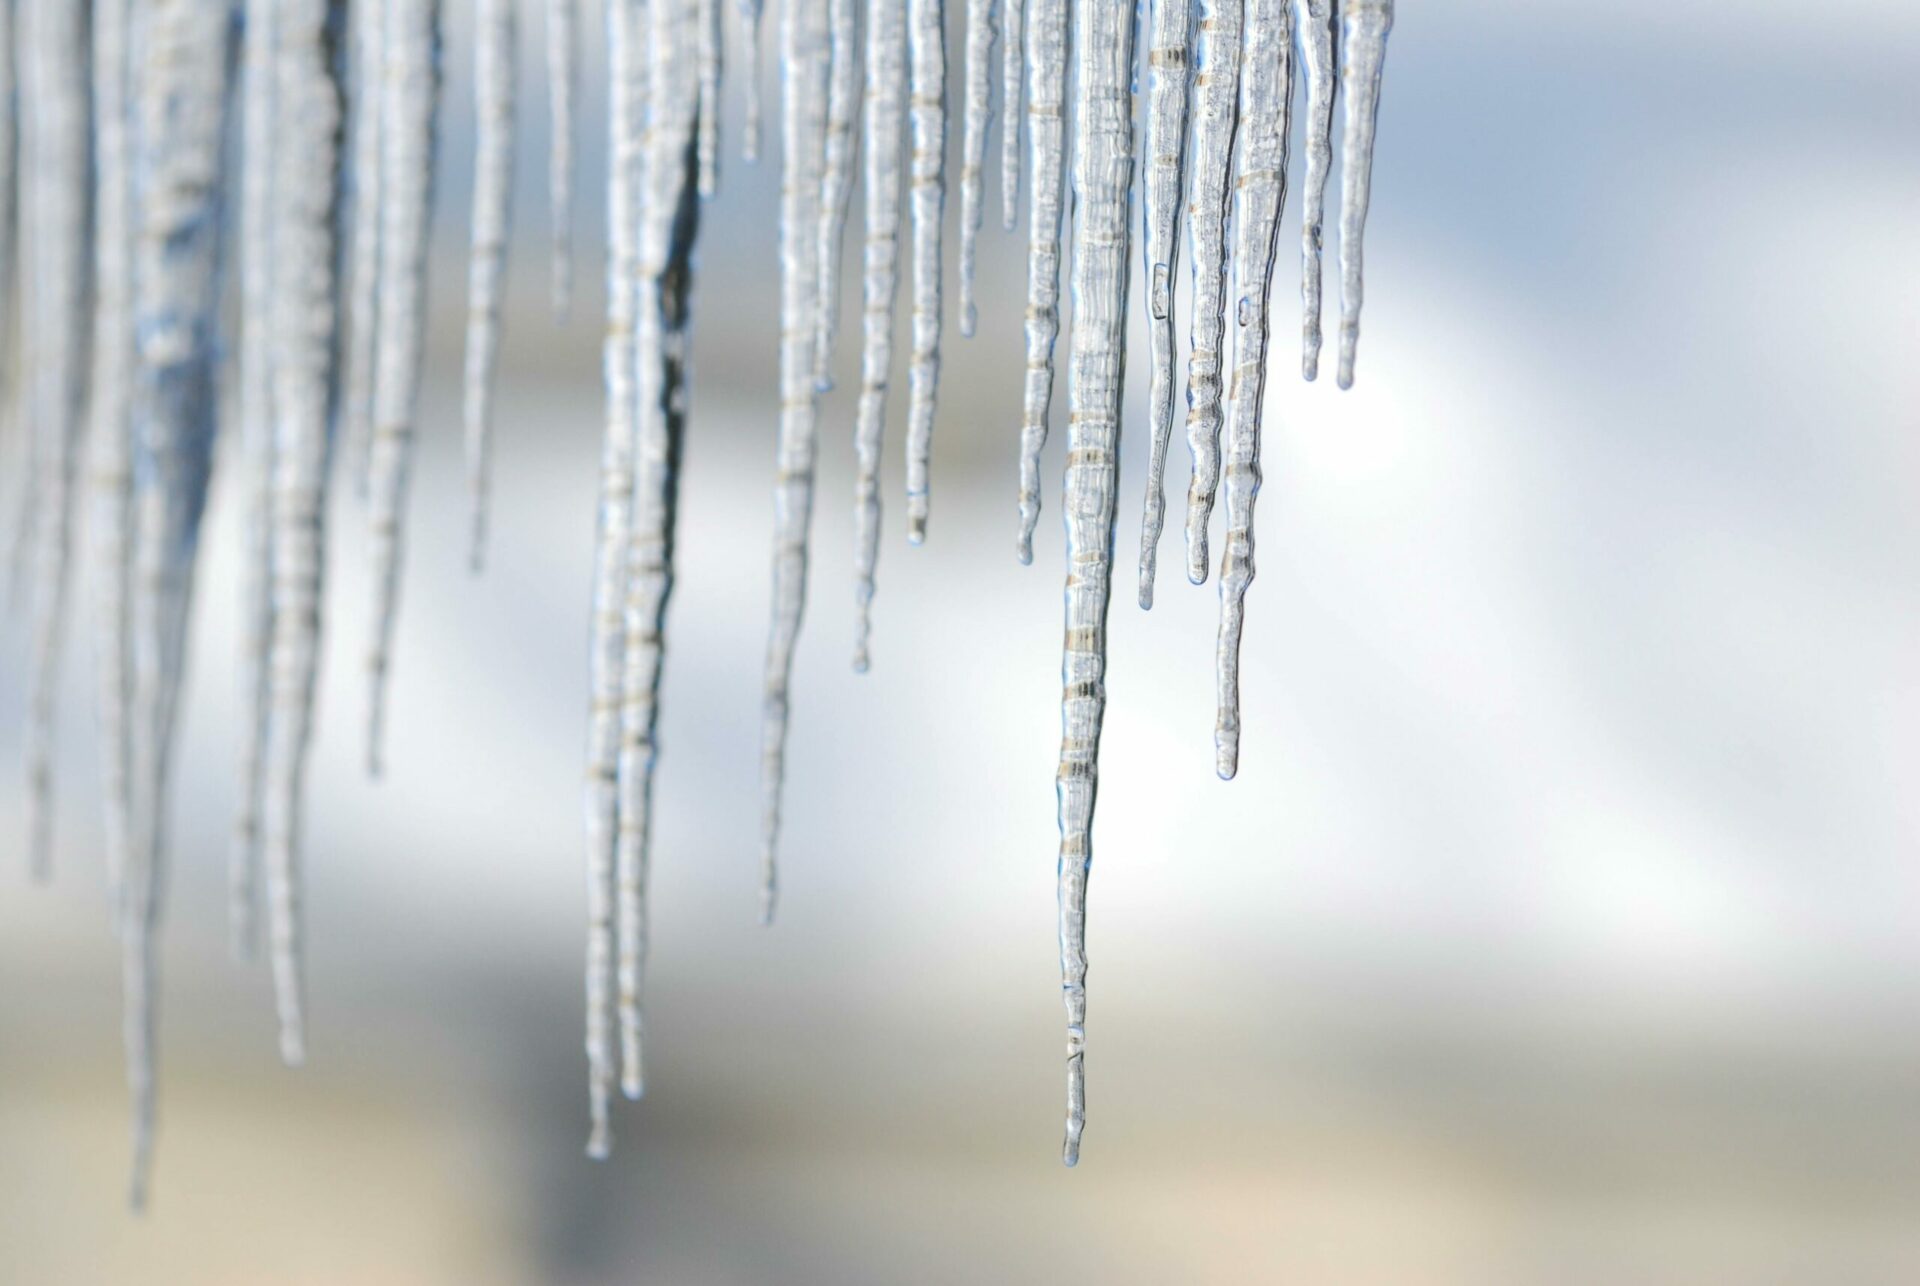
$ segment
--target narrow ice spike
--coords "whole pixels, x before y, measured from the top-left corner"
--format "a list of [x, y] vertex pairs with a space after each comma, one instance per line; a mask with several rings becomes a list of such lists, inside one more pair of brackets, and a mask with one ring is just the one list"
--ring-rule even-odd
[[550, 132], [549, 193], [551, 232], [551, 299], [554, 316], [562, 320], [570, 313], [573, 285], [573, 207], [575, 111], [579, 72], [578, 29], [579, 0], [546, 0], [546, 28]]
[[1033, 538], [1040, 510], [1040, 457], [1046, 441], [1054, 377], [1054, 348], [1060, 327], [1059, 298], [1063, 198], [1067, 36], [1065, 0], [1030, 0], [1028, 126], [1030, 162], [1029, 235], [1025, 320], [1026, 360], [1019, 448], [1019, 524], [1015, 553], [1023, 564], [1031, 563]]
[[490, 487], [494, 389], [501, 332], [504, 286], [510, 236], [516, 111], [515, 71], [517, 40], [515, 0], [477, 0], [475, 27], [476, 158], [471, 227], [463, 414], [470, 504], [469, 564], [477, 573], [484, 564]]
[[765, 0], [740, 0], [738, 10], [746, 56], [743, 80], [744, 100], [744, 118], [742, 148], [743, 158], [750, 163], [758, 161], [761, 142], [763, 110], [760, 85], [761, 63], [761, 30]]
[[379, 334], [379, 288], [382, 271], [382, 156], [386, 75], [385, 36], [388, 6], [397, 0], [353, 0], [351, 18], [354, 68], [351, 118], [351, 256], [347, 294], [344, 389], [340, 411], [347, 469], [357, 498], [366, 500]]
[[941, 227], [944, 192], [946, 61], [942, 0], [908, 0], [910, 157], [910, 206], [913, 235], [913, 283], [906, 468], [907, 537], [914, 545], [924, 541], [929, 511], [929, 480], [940, 355], [941, 315]]
[[1306, 165], [1303, 181], [1302, 230], [1303, 377], [1310, 381], [1316, 379], [1322, 345], [1322, 260], [1325, 194], [1332, 163], [1331, 130], [1337, 75], [1335, 52], [1336, 0], [1290, 0], [1306, 100], [1304, 137]]
[[1004, 19], [1002, 70], [1002, 221], [1004, 230], [1012, 232], [1018, 224], [1021, 158], [1021, 123], [1025, 66], [1023, 36], [1023, 16], [1024, 0], [1003, 0]]
[[698, 196], [708, 200], [717, 194], [719, 180], [721, 99], [724, 50], [720, 0], [698, 0], [699, 44]]
[[827, 120], [819, 219], [819, 278], [818, 323], [814, 344], [815, 386], [821, 393], [832, 389], [831, 356], [838, 329], [842, 242], [850, 204], [855, 146], [855, 125], [860, 106], [860, 53], [857, 28], [858, 0], [829, 0], [830, 60]]
[[973, 337], [977, 320], [975, 284], [979, 232], [983, 222], [985, 158], [990, 115], [992, 50], [997, 36], [995, 0], [967, 0], [961, 196], [959, 329], [963, 337]]
[[1394, 15], [1394, 0], [1344, 0], [1341, 9], [1340, 53], [1342, 61], [1340, 77], [1345, 100], [1342, 163], [1340, 268], [1342, 279], [1342, 307], [1338, 383], [1343, 390], [1352, 386], [1363, 294], [1363, 235], [1370, 197], [1370, 183], [1384, 54]]

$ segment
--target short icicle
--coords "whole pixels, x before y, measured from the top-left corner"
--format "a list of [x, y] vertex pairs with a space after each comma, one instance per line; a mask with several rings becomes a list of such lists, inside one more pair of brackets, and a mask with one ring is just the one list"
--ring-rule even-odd
[[763, 124], [763, 109], [760, 83], [761, 67], [761, 31], [765, 0], [739, 0], [738, 13], [746, 58], [743, 77], [744, 109], [742, 156], [748, 163], [758, 162]]
[[1123, 0], [1074, 0], [1076, 95], [1073, 153], [1074, 251], [1071, 273], [1074, 308], [1069, 374], [1069, 442], [1063, 503], [1067, 539], [1066, 622], [1063, 663], [1062, 745], [1057, 780], [1059, 830], [1059, 930], [1067, 1036], [1067, 1108], [1063, 1161], [1076, 1165], [1085, 1118], [1086, 900], [1105, 693], [1106, 625], [1110, 598], [1124, 373], [1129, 246], [1128, 197], [1133, 165], [1132, 95], [1134, 8]]
[[963, 337], [973, 337], [977, 321], [975, 283], [979, 234], [984, 218], [984, 184], [987, 137], [990, 121], [992, 50], [997, 37], [996, 0], [967, 0], [966, 18], [959, 272], [959, 329]]
[[1338, 383], [1343, 390], [1352, 386], [1363, 294], [1363, 235], [1370, 197], [1370, 184], [1381, 81], [1386, 46], [1394, 15], [1394, 0], [1344, 0], [1341, 7], [1340, 76], [1345, 102], [1342, 164], [1340, 265], [1342, 280], [1342, 305]]
[[1067, 0], [1031, 0], [1028, 61], [1030, 80], [1027, 111], [1030, 159], [1029, 220], [1025, 322], [1026, 360], [1019, 445], [1019, 524], [1015, 550], [1022, 564], [1031, 563], [1033, 538], [1040, 511], [1040, 458], [1046, 441], [1054, 380], [1054, 350], [1060, 326], [1059, 294], [1064, 180], [1064, 150], [1067, 73]]
[[1302, 375], [1308, 382], [1316, 379], [1322, 345], [1322, 261], [1325, 195], [1332, 164], [1331, 131], [1337, 76], [1335, 53], [1336, 0], [1290, 0], [1305, 87], [1306, 115], [1304, 134], [1306, 167], [1303, 178], [1302, 225], [1302, 287], [1303, 322]]
[[477, 573], [484, 565], [490, 487], [495, 375], [500, 344], [504, 288], [510, 236], [516, 111], [515, 77], [517, 28], [515, 0], [478, 0], [475, 23], [476, 160], [471, 225], [463, 413], [470, 506], [469, 565]]
[[946, 61], [942, 0], [908, 0], [910, 157], [910, 207], [913, 236], [913, 278], [906, 469], [907, 537], [912, 544], [923, 543], [928, 522], [931, 454], [940, 358], [942, 213], [945, 193]]
[[1186, 138], [1189, 71], [1189, 31], [1192, 0], [1153, 0], [1148, 58], [1149, 89], [1144, 194], [1144, 234], [1151, 364], [1149, 387], [1150, 447], [1140, 550], [1138, 600], [1143, 610], [1152, 608], [1158, 549], [1165, 516], [1164, 474], [1174, 411], [1175, 376], [1174, 285], [1178, 257]]
[[1024, 0], [1003, 0], [1004, 18], [1002, 69], [1002, 218], [1004, 231], [1013, 231], [1018, 224], [1021, 159], [1021, 127], [1025, 63], [1023, 37], [1023, 16]]
[[698, 0], [699, 44], [699, 105], [697, 153], [698, 175], [697, 192], [702, 199], [709, 199], [716, 195], [719, 183], [721, 98], [724, 51], [720, 0]]
[[1261, 480], [1259, 457], [1268, 342], [1269, 299], [1280, 215], [1285, 203], [1293, 64], [1293, 40], [1287, 0], [1247, 0], [1242, 62], [1239, 138], [1233, 223], [1234, 341], [1225, 435], [1224, 488], [1226, 527], [1219, 586], [1220, 618], [1216, 654], [1216, 768], [1220, 778], [1231, 779], [1237, 770], [1240, 734], [1239, 659], [1246, 593], [1254, 575], [1254, 507]]
[[551, 230], [551, 298], [554, 317], [563, 319], [570, 313], [573, 284], [573, 193], [575, 128], [574, 121], [579, 67], [578, 34], [579, 0], [545, 0], [550, 127], [549, 194]]
[[830, 62], [827, 117], [820, 202], [818, 263], [819, 279], [818, 320], [814, 346], [815, 385], [822, 393], [832, 388], [830, 364], [838, 329], [842, 244], [852, 188], [856, 120], [860, 107], [860, 54], [857, 25], [858, 0], [829, 0]]
[[853, 668], [863, 674], [870, 666], [871, 606], [875, 591], [881, 508], [879, 479], [897, 294], [901, 208], [902, 150], [907, 93], [906, 0], [867, 0], [867, 57], [864, 117], [866, 234], [863, 269], [863, 341], [861, 385], [855, 433], [855, 583], [856, 617]]
[[346, 466], [356, 496], [366, 500], [376, 364], [379, 342], [379, 288], [382, 270], [382, 169], [387, 6], [396, 0], [354, 0], [351, 13], [353, 72], [351, 123], [351, 241], [346, 318], [344, 386], [339, 414], [345, 446]]

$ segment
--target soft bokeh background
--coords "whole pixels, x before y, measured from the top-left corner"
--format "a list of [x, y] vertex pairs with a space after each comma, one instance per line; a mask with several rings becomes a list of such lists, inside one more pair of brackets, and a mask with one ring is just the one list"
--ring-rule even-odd
[[[104, 911], [86, 612], [73, 630], [63, 707], [57, 883], [29, 887], [18, 768], [25, 630], [11, 623], [0, 663], [0, 1106], [0, 1277], [38, 1283], [756, 1283], [760, 1282], [1913, 1283], [1920, 1272], [1920, 516], [1920, 9], [1897, 2], [1567, 5], [1404, 5], [1388, 59], [1359, 387], [1293, 379], [1297, 212], [1283, 232], [1240, 780], [1211, 774], [1213, 591], [1179, 584], [1176, 528], [1154, 612], [1117, 593], [1091, 925], [1090, 1130], [1078, 1171], [1058, 1165], [1062, 1043], [1052, 901], [1062, 534], [1051, 488], [1034, 568], [1011, 558], [1023, 239], [984, 233], [983, 335], [947, 344], [930, 543], [905, 547], [894, 400], [875, 672], [850, 673], [851, 340], [824, 412], [810, 612], [798, 659], [781, 924], [756, 927], [755, 751], [773, 471], [776, 165], [738, 162], [738, 77], [728, 101], [726, 175], [702, 239], [695, 421], [688, 447], [656, 821], [649, 1097], [621, 1111], [615, 1160], [585, 1161], [580, 800], [586, 616], [599, 428], [600, 129], [582, 145], [579, 306], [565, 327], [547, 318], [543, 41], [529, 6], [518, 232], [502, 383], [494, 555], [483, 578], [466, 574], [456, 407], [472, 113], [462, 4], [449, 57], [427, 389], [395, 679], [389, 778], [364, 780], [357, 741], [366, 586], [360, 511], [341, 500], [310, 832], [312, 1066], [277, 1067], [265, 974], [225, 958], [223, 880], [233, 789], [237, 493], [219, 486], [196, 620], [165, 963], [162, 1145], [152, 1214], [126, 1215], [116, 953]], [[1132, 564], [1145, 455], [1135, 354], [1117, 549]]]

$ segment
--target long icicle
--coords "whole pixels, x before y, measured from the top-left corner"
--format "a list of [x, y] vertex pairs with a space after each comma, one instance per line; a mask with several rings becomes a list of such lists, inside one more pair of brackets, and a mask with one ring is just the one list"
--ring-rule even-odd
[[373, 776], [380, 772], [393, 633], [398, 603], [406, 500], [413, 453], [425, 315], [425, 284], [434, 127], [438, 88], [439, 0], [389, 0], [382, 135], [382, 256], [372, 445], [369, 460], [369, 511], [375, 597], [367, 654], [369, 696], [366, 735], [367, 766]]
[[1239, 660], [1246, 592], [1254, 576], [1254, 507], [1261, 480], [1259, 457], [1269, 329], [1269, 301], [1280, 214], [1285, 204], [1293, 65], [1293, 40], [1287, 0], [1247, 0], [1233, 232], [1233, 281], [1237, 303], [1233, 364], [1228, 396], [1224, 474], [1225, 537], [1219, 586], [1220, 618], [1216, 652], [1216, 770], [1224, 780], [1236, 773], [1240, 735]]
[[1003, 39], [1002, 72], [1002, 219], [1004, 231], [1013, 231], [1018, 224], [1021, 160], [1021, 128], [1025, 58], [1023, 39], [1023, 16], [1024, 0], [1002, 0], [1005, 12]]
[[1363, 293], [1363, 235], [1370, 197], [1370, 183], [1383, 63], [1394, 14], [1394, 0], [1345, 0], [1341, 7], [1341, 82], [1345, 100], [1342, 163], [1340, 266], [1342, 278], [1342, 307], [1338, 383], [1343, 390], [1352, 386]]
[[273, 157], [273, 243], [277, 263], [271, 337], [273, 460], [269, 710], [263, 825], [274, 986], [278, 1011], [296, 1022], [283, 1028], [282, 1057], [297, 1063], [304, 1050], [286, 1043], [285, 1031], [302, 1032], [303, 994], [302, 840], [303, 790], [313, 719], [326, 565], [325, 536], [331, 442], [329, 432], [335, 382], [336, 219], [343, 105], [337, 50], [346, 33], [346, 0], [282, 0], [274, 68], [282, 128]]
[[573, 197], [575, 128], [574, 123], [579, 61], [577, 28], [579, 0], [546, 0], [546, 22], [550, 136], [549, 194], [551, 229], [551, 297], [554, 316], [564, 319], [570, 311], [573, 285]]
[[1062, 744], [1057, 779], [1059, 830], [1059, 932], [1067, 1035], [1067, 1108], [1063, 1161], [1070, 1166], [1077, 1163], [1085, 1116], [1086, 902], [1100, 739], [1105, 703], [1106, 623], [1110, 598], [1124, 373], [1129, 245], [1128, 197], [1133, 165], [1132, 95], [1134, 7], [1125, 0], [1074, 0], [1076, 81], [1073, 157], [1075, 215], [1072, 284], [1074, 307], [1069, 386], [1069, 444], [1063, 502], [1067, 538], [1066, 623], [1063, 662]]
[[347, 296], [344, 390], [340, 413], [347, 468], [356, 496], [366, 500], [379, 334], [379, 288], [382, 272], [382, 169], [387, 7], [395, 0], [353, 0], [351, 17], [354, 68], [351, 119], [351, 257]]
[[1165, 516], [1164, 473], [1174, 411], [1175, 376], [1174, 283], [1177, 270], [1186, 138], [1189, 71], [1189, 26], [1193, 0], [1152, 0], [1152, 40], [1148, 51], [1149, 93], [1144, 192], [1144, 224], [1151, 365], [1149, 384], [1150, 450], [1141, 535], [1138, 600], [1143, 610], [1152, 607], [1158, 548]]
[[31, 223], [27, 336], [31, 389], [37, 528], [34, 535], [33, 622], [26, 756], [29, 790], [29, 856], [33, 877], [42, 882], [52, 877], [53, 741], [59, 660], [66, 624], [75, 487], [80, 449], [88, 332], [89, 133], [87, 75], [87, 15], [73, 0], [30, 0], [28, 38], [29, 199]]
[[819, 214], [817, 329], [814, 344], [815, 385], [822, 393], [832, 388], [830, 363], [839, 323], [839, 302], [843, 236], [849, 210], [852, 187], [856, 119], [860, 108], [860, 54], [857, 29], [857, 0], [829, 0], [830, 47], [827, 118]]
[[1060, 328], [1059, 291], [1063, 210], [1065, 113], [1067, 78], [1067, 0], [1031, 0], [1028, 61], [1030, 79], [1027, 110], [1030, 159], [1029, 233], [1025, 319], [1026, 361], [1019, 446], [1019, 521], [1015, 552], [1023, 564], [1031, 563], [1033, 538], [1040, 511], [1040, 459], [1046, 440], [1054, 380], [1054, 349]]
[[589, 1156], [603, 1160], [611, 1152], [610, 1098], [616, 1074], [613, 1041], [614, 922], [617, 777], [623, 667], [626, 570], [633, 495], [636, 416], [634, 318], [636, 299], [640, 123], [637, 110], [642, 50], [638, 0], [608, 0], [605, 16], [609, 71], [608, 130], [610, 153], [607, 193], [608, 247], [606, 266], [607, 320], [602, 362], [606, 402], [592, 603], [586, 786], [587, 881], [587, 942], [585, 972], [585, 1033], [590, 1115]]
[[908, 0], [911, 150], [910, 205], [913, 234], [913, 284], [906, 469], [907, 537], [916, 545], [925, 539], [929, 505], [929, 477], [939, 369], [941, 324], [941, 229], [944, 192], [946, 61], [942, 0]]
[[517, 39], [516, 0], [478, 0], [475, 25], [476, 158], [472, 212], [463, 414], [470, 503], [469, 564], [476, 573], [484, 565], [490, 484], [494, 385], [500, 342], [504, 286], [510, 238], [516, 110], [515, 74]]
[[959, 267], [959, 329], [963, 337], [973, 337], [977, 321], [975, 285], [979, 233], [984, 219], [984, 185], [986, 146], [991, 113], [991, 58], [997, 34], [996, 0], [967, 0], [965, 38], [964, 94]]
[[1208, 528], [1218, 477], [1219, 432], [1221, 428], [1228, 258], [1226, 233], [1230, 170], [1238, 118], [1243, 0], [1202, 0], [1192, 127], [1192, 172], [1188, 216], [1190, 230], [1193, 291], [1187, 382], [1186, 436], [1193, 463], [1186, 510], [1187, 574], [1193, 584], [1203, 583], [1208, 575]]
[[1306, 116], [1304, 135], [1306, 167], [1303, 179], [1302, 230], [1303, 377], [1309, 381], [1316, 379], [1322, 345], [1322, 261], [1325, 195], [1332, 164], [1331, 131], [1337, 76], [1335, 53], [1336, 0], [1291, 0], [1292, 15], [1300, 50], [1301, 72], [1305, 82]]
[[783, 108], [783, 174], [780, 225], [781, 285], [780, 417], [775, 503], [772, 611], [765, 666], [761, 745], [762, 843], [761, 920], [770, 924], [778, 894], [776, 863], [794, 651], [804, 610], [817, 440], [817, 410], [813, 356], [818, 283], [817, 207], [826, 131], [828, 56], [828, 0], [787, 0], [782, 22]]
[[863, 673], [870, 665], [871, 606], [874, 595], [880, 524], [879, 468], [883, 441], [897, 293], [901, 215], [902, 152], [907, 94], [906, 0], [867, 0], [867, 57], [864, 117], [866, 235], [863, 268], [863, 331], [862, 380], [856, 421], [855, 550], [856, 623], [853, 667]]
[[148, 1191], [155, 1126], [155, 1048], [157, 1037], [157, 935], [164, 902], [168, 787], [197, 550], [211, 468], [218, 404], [216, 381], [222, 142], [231, 64], [231, 12], [223, 0], [152, 0], [137, 7], [134, 48], [140, 50], [136, 120], [135, 205], [139, 220], [135, 252], [136, 380], [134, 392], [136, 531], [132, 618], [134, 689], [132, 754], [136, 822], [122, 935], [127, 1063], [134, 1117], [130, 1204], [143, 1209]]

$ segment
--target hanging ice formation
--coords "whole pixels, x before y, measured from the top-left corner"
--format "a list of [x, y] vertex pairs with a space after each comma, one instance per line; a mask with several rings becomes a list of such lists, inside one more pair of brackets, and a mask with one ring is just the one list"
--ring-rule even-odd
[[[374, 558], [366, 756], [378, 770], [421, 378], [442, 5], [436, 0], [0, 0], [0, 294], [18, 294], [24, 358], [12, 408], [23, 438], [11, 565], [32, 609], [26, 748], [30, 869], [51, 871], [54, 696], [78, 517], [89, 525], [107, 863], [124, 963], [136, 1205], [146, 1194], [155, 1116], [156, 942], [166, 887], [167, 803], [201, 527], [215, 454], [222, 281], [238, 277], [236, 478], [242, 502], [240, 704], [230, 903], [237, 952], [267, 940], [284, 1061], [306, 1055], [301, 818], [325, 597], [327, 515], [336, 453], [365, 501]], [[972, 334], [997, 61], [1003, 223], [1027, 209], [1025, 361], [1018, 384], [1019, 558], [1031, 561], [1053, 388], [1063, 259], [1073, 297], [1063, 518], [1068, 569], [1058, 791], [1060, 948], [1068, 1033], [1066, 1161], [1076, 1160], [1084, 1123], [1087, 898], [1105, 685], [1130, 277], [1138, 263], [1146, 305], [1148, 462], [1137, 596], [1151, 606], [1180, 359], [1173, 299], [1183, 248], [1194, 285], [1184, 370], [1191, 473], [1185, 524], [1189, 579], [1205, 581], [1214, 500], [1223, 503], [1215, 767], [1231, 777], [1240, 749], [1239, 656], [1253, 556], [1271, 288], [1284, 201], [1296, 50], [1303, 88], [1302, 375], [1314, 379], [1322, 346], [1322, 254], [1336, 102], [1342, 95], [1337, 382], [1351, 384], [1362, 299], [1361, 254], [1390, 0], [1126, 0], [966, 0], [960, 132], [960, 331]], [[588, 659], [586, 1031], [591, 1155], [611, 1148], [611, 1096], [642, 1093], [653, 799], [680, 473], [691, 423], [692, 288], [700, 205], [719, 180], [723, 0], [607, 0], [604, 43], [579, 39], [579, 0], [546, 0], [553, 305], [564, 314], [571, 289], [574, 113], [581, 47], [605, 50], [609, 76], [604, 430]], [[904, 203], [912, 247], [905, 431], [908, 541], [925, 539], [942, 322], [941, 244], [948, 147], [945, 0], [782, 0], [780, 330], [771, 606], [761, 722], [762, 915], [771, 919], [796, 647], [804, 609], [817, 447], [840, 317], [841, 257], [857, 159], [864, 174], [859, 392], [854, 402], [856, 670], [868, 666]], [[474, 0], [475, 152], [464, 381], [471, 561], [482, 556], [515, 156], [517, 3]], [[758, 0], [735, 0], [747, 154], [758, 150]], [[1144, 76], [1144, 144], [1134, 152], [1134, 83]], [[1134, 256], [1128, 200], [1141, 177], [1140, 255]]]

